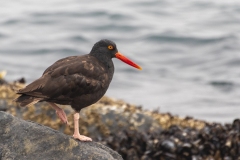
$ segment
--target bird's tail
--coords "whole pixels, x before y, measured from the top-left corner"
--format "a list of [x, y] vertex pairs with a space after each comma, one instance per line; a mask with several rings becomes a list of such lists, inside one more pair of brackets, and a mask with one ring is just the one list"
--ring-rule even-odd
[[18, 104], [22, 107], [32, 105], [40, 101], [40, 99], [38, 98], [23, 94], [21, 95], [17, 98], [12, 101], [14, 101], [18, 103], [20, 103]]

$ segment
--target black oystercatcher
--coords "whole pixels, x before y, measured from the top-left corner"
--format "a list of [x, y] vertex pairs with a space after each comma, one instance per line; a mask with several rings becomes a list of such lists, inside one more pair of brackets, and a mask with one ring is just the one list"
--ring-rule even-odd
[[39, 102], [46, 101], [55, 109], [58, 116], [64, 123], [68, 123], [66, 115], [63, 109], [59, 108], [56, 104], [69, 105], [77, 112], [74, 115], [74, 132], [73, 137], [82, 141], [92, 141], [92, 139], [86, 136], [80, 135], [79, 130], [78, 122], [79, 118], [79, 113], [81, 109], [90, 105], [96, 102], [104, 95], [108, 88], [113, 76], [114, 70], [114, 66], [111, 58], [117, 58], [130, 65], [136, 68], [141, 70], [141, 67], [136, 64], [121, 54], [117, 49], [116, 44], [112, 41], [104, 39], [96, 43], [93, 47], [90, 53], [85, 55], [79, 56], [73, 56], [64, 58], [57, 61], [52, 65], [46, 69], [41, 77], [30, 84], [24, 88], [20, 90], [16, 93], [21, 94], [15, 101], [19, 103], [21, 106], [25, 106]]

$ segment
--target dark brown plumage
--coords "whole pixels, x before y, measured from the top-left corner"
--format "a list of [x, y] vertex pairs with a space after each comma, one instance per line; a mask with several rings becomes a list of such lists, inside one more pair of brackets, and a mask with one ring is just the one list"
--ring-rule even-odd
[[[60, 60], [55, 63], [46, 70], [41, 77], [33, 82], [23, 89], [19, 90], [18, 94], [23, 94], [18, 98], [27, 97], [32, 100], [43, 101], [51, 102], [59, 104], [67, 104], [72, 106], [76, 111], [80, 111], [81, 109], [90, 105], [97, 101], [103, 96], [107, 89], [112, 79], [114, 68], [111, 62], [108, 69], [93, 56], [87, 55], [83, 56], [78, 56], [68, 57]], [[23, 103], [27, 100], [20, 102], [20, 105], [25, 104]]]
[[[46, 69], [41, 77], [16, 93], [21, 95], [14, 101], [18, 102], [22, 106], [24, 106], [42, 101], [46, 101], [50, 103], [54, 109], [56, 109], [57, 113], [59, 117], [63, 122], [67, 123], [67, 120], [64, 111], [58, 107], [53, 103], [66, 105], [71, 105], [74, 110], [78, 113], [81, 109], [90, 105], [96, 102], [104, 95], [108, 88], [113, 76], [114, 70], [114, 66], [111, 58], [118, 58], [123, 61], [139, 69], [141, 69], [140, 67], [119, 53], [117, 49], [116, 44], [110, 40], [104, 39], [96, 43], [89, 54], [80, 56], [73, 56], [64, 58], [57, 61], [52, 65]], [[76, 139], [85, 140], [78, 137]], [[76, 120], [78, 116], [80, 115], [76, 115]]]

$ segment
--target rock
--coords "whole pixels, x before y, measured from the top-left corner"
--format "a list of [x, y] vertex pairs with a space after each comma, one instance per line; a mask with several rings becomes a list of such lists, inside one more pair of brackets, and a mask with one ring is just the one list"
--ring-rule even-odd
[[[152, 132], [158, 131], [169, 128], [174, 125], [179, 127], [188, 128], [192, 128], [201, 129], [205, 127], [207, 123], [203, 121], [194, 119], [190, 117], [183, 118], [166, 113], [160, 113], [157, 111], [153, 111], [143, 110], [140, 106], [136, 106], [125, 102], [120, 100], [116, 100], [105, 96], [100, 100], [94, 104], [81, 110], [80, 115], [79, 127], [80, 133], [90, 137], [95, 140], [101, 139], [102, 137], [107, 138], [111, 135], [117, 133], [122, 130], [136, 130], [139, 132], [145, 132], [149, 131]], [[0, 85], [0, 105], [7, 106], [0, 109], [0, 110], [5, 111], [13, 115], [22, 119], [27, 120], [33, 121], [63, 132], [66, 134], [71, 135], [73, 134], [73, 118], [74, 110], [70, 106], [64, 105], [59, 106], [66, 112], [69, 122], [69, 126], [62, 124], [60, 120], [56, 115], [55, 110], [51, 108], [48, 103], [42, 102], [31, 106], [25, 107], [20, 107], [12, 100], [17, 98], [16, 90], [24, 87], [25, 85], [19, 81], [13, 82], [15, 83], [8, 82], [8, 84]]]
[[8, 84], [7, 83], [4, 79], [4, 78], [7, 73], [6, 71], [1, 71], [0, 74], [0, 85], [4, 84]]
[[6, 101], [5, 101], [1, 99], [0, 100], [0, 111], [7, 111], [8, 107]]
[[52, 129], [48, 127], [28, 121], [25, 121], [15, 117], [5, 112], [0, 111], [0, 160], [14, 160], [12, 159], [25, 160], [49, 160], [47, 159], [55, 160], [59, 160], [66, 159], [70, 160], [74, 159], [89, 160], [87, 159], [104, 160], [111, 160], [115, 159], [118, 160], [122, 160], [122, 157], [118, 153], [103, 145], [99, 143], [93, 142], [82, 142], [75, 140], [71, 137], [60, 132]]
[[[107, 146], [121, 154], [122, 158], [126, 160], [140, 159], [142, 160], [169, 159], [167, 160], [198, 159], [206, 160], [213, 159], [219, 160], [226, 159], [240, 159], [240, 119], [236, 119], [233, 123], [223, 124], [217, 123], [213, 123], [195, 119], [191, 117], [182, 118], [168, 113], [161, 113], [157, 111], [150, 111], [141, 109], [141, 107], [132, 105], [120, 100], [116, 100], [104, 96], [101, 100], [91, 106], [81, 110], [80, 122], [80, 133], [90, 137], [95, 141]], [[73, 111], [70, 106], [59, 106], [66, 111], [70, 126], [64, 125], [56, 115], [55, 110], [51, 108], [48, 104], [43, 102], [27, 107], [18, 107], [16, 103], [12, 101], [17, 96], [14, 91], [20, 88], [23, 88], [24, 84], [17, 82], [0, 85], [0, 109], [22, 119], [33, 121], [60, 131], [71, 136], [73, 133]], [[45, 139], [44, 143], [48, 145], [48, 138], [53, 147], [68, 146], [70, 142], [51, 142], [51, 136], [44, 135]], [[16, 153], [6, 150], [2, 151], [1, 137], [0, 139], [0, 155], [7, 153], [11, 155]], [[100, 144], [92, 143], [79, 143], [80, 148], [84, 145], [96, 145], [101, 146]], [[18, 131], [22, 135], [27, 131], [23, 129]], [[50, 130], [56, 134], [60, 134], [59, 132]], [[0, 136], [2, 135], [0, 124]], [[30, 149], [36, 145], [30, 145]], [[77, 142], [70, 138], [75, 144]], [[23, 142], [19, 140], [19, 144], [22, 144]], [[29, 136], [30, 138], [33, 134], [32, 132]], [[25, 140], [24, 143], [30, 142]], [[61, 151], [59, 154], [64, 155]], [[34, 138], [33, 141], [38, 142]], [[26, 151], [20, 154], [25, 154]], [[79, 149], [80, 153], [83, 151]], [[17, 146], [16, 142], [13, 143]], [[69, 151], [72, 152], [70, 147]]]

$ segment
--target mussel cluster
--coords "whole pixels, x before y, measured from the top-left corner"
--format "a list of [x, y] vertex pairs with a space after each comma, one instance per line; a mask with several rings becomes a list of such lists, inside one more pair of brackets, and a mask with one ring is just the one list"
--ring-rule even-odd
[[161, 130], [142, 132], [135, 130], [123, 130], [110, 135], [107, 138], [97, 139], [102, 143], [108, 146], [122, 155], [123, 159], [128, 160], [200, 160], [204, 159], [209, 160], [236, 160], [240, 159], [240, 120], [236, 119], [232, 124], [223, 125], [215, 123], [206, 125], [205, 127], [200, 130], [195, 129], [191, 128], [182, 128], [178, 126], [174, 125], [167, 129]]

